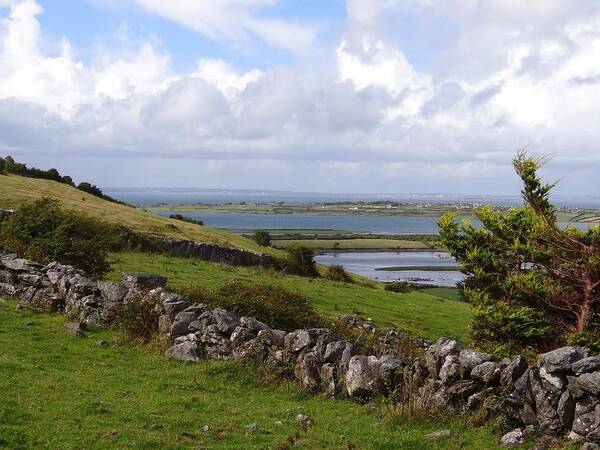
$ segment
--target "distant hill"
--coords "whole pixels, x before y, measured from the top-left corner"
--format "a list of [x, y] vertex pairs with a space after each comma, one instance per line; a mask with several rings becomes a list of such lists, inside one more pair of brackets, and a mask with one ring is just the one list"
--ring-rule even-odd
[[158, 216], [142, 209], [110, 202], [77, 189], [70, 185], [49, 180], [23, 177], [14, 175], [0, 175], [0, 209], [18, 209], [19, 205], [26, 201], [38, 199], [45, 196], [58, 199], [63, 207], [93, 216], [105, 221], [125, 225], [136, 231], [175, 238], [188, 239], [200, 242], [208, 242], [224, 246], [235, 247], [261, 253], [279, 254], [278, 250], [260, 247], [251, 240], [227, 231], [216, 229]]

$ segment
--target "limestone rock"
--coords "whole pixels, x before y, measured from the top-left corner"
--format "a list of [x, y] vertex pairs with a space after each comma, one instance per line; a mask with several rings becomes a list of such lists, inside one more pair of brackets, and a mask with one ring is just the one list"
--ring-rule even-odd
[[578, 398], [587, 393], [594, 395], [600, 395], [600, 371], [596, 372], [584, 373], [576, 377], [568, 377], [569, 383], [569, 389], [575, 398]]
[[428, 369], [432, 377], [437, 378], [440, 370], [445, 361], [446, 357], [451, 354], [458, 354], [460, 350], [460, 346], [457, 341], [442, 337], [435, 342], [435, 343], [428, 347], [425, 353], [425, 361]]
[[461, 375], [466, 375], [470, 374], [471, 370], [475, 367], [485, 362], [492, 361], [491, 355], [478, 352], [473, 350], [465, 349], [460, 352], [459, 357], [459, 361], [461, 368]]
[[471, 372], [471, 378], [478, 380], [488, 385], [493, 385], [497, 384], [500, 378], [501, 372], [501, 368], [499, 364], [495, 362], [489, 361], [481, 364], [473, 368]]
[[381, 382], [379, 378], [379, 370], [380, 366], [379, 361], [375, 356], [358, 355], [351, 358], [348, 364], [348, 369], [346, 373], [346, 386], [348, 394], [352, 397], [358, 397], [367, 399], [377, 396], [381, 391]]
[[300, 382], [305, 391], [313, 394], [319, 391], [321, 386], [321, 377], [320, 372], [322, 363], [319, 357], [313, 353], [306, 353], [298, 358], [294, 368], [294, 375]]
[[508, 447], [514, 447], [524, 443], [525, 441], [525, 437], [522, 428], [518, 428], [506, 434], [501, 438], [501, 445]]
[[227, 335], [231, 335], [231, 334], [239, 324], [239, 320], [237, 317], [225, 310], [220, 308], [218, 308], [212, 311], [214, 321], [217, 327], [220, 332]]
[[188, 362], [194, 362], [199, 360], [195, 344], [191, 342], [182, 342], [184, 343], [177, 344], [168, 349], [165, 353], [166, 357]]
[[451, 354], [446, 357], [442, 366], [439, 371], [439, 378], [445, 385], [449, 385], [460, 378], [461, 372], [461, 366], [459, 360], [459, 355]]
[[572, 364], [580, 360], [589, 356], [589, 349], [585, 347], [571, 346], [566, 346], [543, 354], [538, 357], [538, 367], [544, 367], [547, 373], [559, 373], [570, 372]]
[[125, 274], [123, 278], [123, 284], [128, 288], [149, 290], [154, 289], [161, 287], [165, 287], [167, 280], [165, 277], [157, 275], [141, 273], [136, 274]]
[[571, 368], [573, 372], [577, 375], [581, 375], [581, 374], [589, 372], [593, 372], [600, 369], [600, 356], [592, 356], [580, 360], [572, 364]]
[[189, 312], [179, 312], [175, 317], [175, 319], [171, 326], [170, 335], [172, 339], [176, 338], [176, 337], [188, 334], [190, 325], [196, 318], [196, 314]]
[[503, 370], [501, 374], [500, 381], [501, 385], [505, 387], [512, 387], [517, 380], [524, 374], [528, 367], [527, 361], [521, 356], [517, 356], [511, 360], [507, 361], [507, 366]]

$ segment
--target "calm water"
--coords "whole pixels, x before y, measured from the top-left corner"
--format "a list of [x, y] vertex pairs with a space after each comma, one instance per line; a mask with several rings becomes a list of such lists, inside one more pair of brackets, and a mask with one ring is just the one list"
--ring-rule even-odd
[[331, 265], [338, 264], [343, 266], [347, 271], [373, 279], [381, 281], [389, 281], [400, 280], [409, 281], [421, 284], [433, 284], [438, 286], [455, 287], [457, 282], [463, 280], [463, 275], [456, 270], [438, 271], [409, 270], [405, 271], [379, 271], [375, 269], [385, 267], [410, 266], [455, 266], [457, 261], [444, 252], [426, 251], [412, 252], [332, 252], [316, 256], [316, 261], [325, 265]]
[[[177, 211], [185, 216], [203, 221], [206, 226], [212, 227], [238, 230], [275, 229], [304, 229], [337, 230], [352, 232], [386, 234], [438, 234], [437, 218], [429, 217], [383, 216], [350, 216], [328, 215], [278, 214], [257, 214], [198, 212], [187, 212]], [[575, 224], [578, 228], [586, 229], [591, 225], [585, 224]], [[169, 216], [172, 212], [161, 212], [160, 215]], [[477, 227], [478, 221], [473, 222]]]
[[[303, 229], [340, 230], [352, 232], [391, 234], [437, 234], [437, 219], [425, 217], [374, 216], [341, 216], [319, 215], [280, 214], [213, 213], [181, 212], [184, 216], [203, 221], [208, 227], [242, 230], [271, 229]], [[164, 212], [160, 215], [169, 216], [170, 212]]]

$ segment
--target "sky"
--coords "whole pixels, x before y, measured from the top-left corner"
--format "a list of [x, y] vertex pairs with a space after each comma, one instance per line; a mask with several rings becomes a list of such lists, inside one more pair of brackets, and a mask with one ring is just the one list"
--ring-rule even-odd
[[78, 180], [88, 180], [105, 187], [183, 187], [374, 193], [445, 192], [468, 194], [518, 194], [520, 185], [510, 166], [517, 150], [526, 147], [531, 154], [552, 156], [542, 173], [551, 180], [559, 179], [558, 194], [600, 195], [600, 0], [168, 0], [0, 0], [0, 153], [42, 168], [54, 167]]

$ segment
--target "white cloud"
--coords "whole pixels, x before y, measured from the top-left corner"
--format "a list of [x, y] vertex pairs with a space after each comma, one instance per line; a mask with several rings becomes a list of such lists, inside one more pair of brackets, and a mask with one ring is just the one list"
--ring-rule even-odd
[[175, 22], [211, 38], [228, 41], [238, 45], [242, 45], [257, 37], [274, 47], [297, 52], [304, 52], [314, 43], [317, 33], [316, 27], [292, 21], [267, 17], [260, 14], [261, 10], [277, 2], [273, 0], [170, 0], [166, 2], [162, 0], [129, 0], [152, 13]]
[[[436, 1], [348, 1], [349, 23], [332, 57], [330, 70], [288, 66], [241, 72], [224, 60], [199, 58], [196, 68], [186, 75], [173, 72], [171, 57], [157, 42], [133, 39], [124, 29], [118, 33], [118, 45], [104, 45], [88, 64], [81, 63], [66, 38], [58, 55], [45, 52], [37, 16], [43, 12], [33, 0], [12, 1], [0, 26], [0, 148], [28, 158], [97, 156], [105, 158], [127, 158], [131, 167], [148, 160], [149, 184], [186, 184], [299, 189], [395, 191], [485, 190], [505, 193], [510, 160], [516, 149], [528, 144], [536, 151], [555, 154], [560, 167], [582, 174], [572, 186], [594, 179], [587, 169], [600, 158], [600, 132], [596, 123], [600, 113], [600, 7], [565, 8], [559, 1], [529, 2], [526, 21], [521, 3], [508, 2]], [[160, 5], [168, 5], [159, 13], [179, 22], [186, 11], [191, 26], [214, 38], [242, 41], [255, 34], [252, 27], [264, 30], [261, 39], [278, 28], [258, 14], [271, 1], [206, 2], [202, 12], [196, 2], [160, 2], [136, 0], [157, 14]], [[445, 14], [456, 26], [455, 38], [447, 43], [439, 59], [442, 64], [424, 68], [412, 63], [401, 46], [384, 33], [385, 27], [409, 10], [417, 21], [422, 14]], [[113, 173], [96, 172], [103, 184], [127, 184]], [[184, 183], [176, 169], [179, 160], [182, 173], [201, 173], [197, 181]], [[230, 184], [216, 182], [229, 169]], [[158, 160], [174, 170], [161, 172]], [[285, 36], [288, 47], [302, 47], [293, 43]]]

